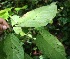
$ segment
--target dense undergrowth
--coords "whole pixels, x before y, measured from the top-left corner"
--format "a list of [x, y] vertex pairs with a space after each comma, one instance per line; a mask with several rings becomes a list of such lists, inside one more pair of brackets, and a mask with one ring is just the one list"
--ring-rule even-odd
[[14, 0], [6, 0], [4, 1], [0, 0], [0, 18], [1, 18], [5, 19], [8, 23], [10, 27], [10, 29], [8, 29], [1, 34], [0, 35], [0, 59], [70, 59], [70, 34], [69, 36], [70, 30], [70, 0], [65, 0], [67, 1], [63, 0], [16, 0], [18, 1]]

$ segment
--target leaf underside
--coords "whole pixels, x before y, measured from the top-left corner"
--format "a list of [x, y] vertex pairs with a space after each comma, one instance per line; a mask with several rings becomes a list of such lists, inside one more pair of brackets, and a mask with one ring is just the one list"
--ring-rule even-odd
[[[14, 21], [16, 20], [15, 17], [19, 19], [17, 21], [18, 21], [16, 26], [23, 27], [38, 27], [45, 26], [49, 23], [50, 23], [54, 22], [51, 20], [56, 16], [57, 10], [57, 5], [54, 3], [51, 4], [47, 6], [45, 6], [38, 8], [37, 8], [33, 10], [28, 12], [22, 16], [23, 17], [18, 18], [18, 16], [14, 16], [10, 17], [14, 20], [11, 21]], [[14, 22], [12, 22], [12, 23], [13, 23]], [[15, 24], [14, 23], [14, 25], [15, 25]]]

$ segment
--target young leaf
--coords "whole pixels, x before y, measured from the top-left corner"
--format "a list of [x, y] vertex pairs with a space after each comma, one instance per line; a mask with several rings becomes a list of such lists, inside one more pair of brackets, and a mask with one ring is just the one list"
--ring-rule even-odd
[[13, 27], [13, 31], [14, 30], [16, 34], [20, 34], [22, 36], [26, 35], [25, 34], [22, 30], [22, 28], [20, 27]]
[[[57, 5], [54, 3], [51, 4], [47, 6], [45, 6], [38, 8], [35, 9], [26, 13], [25, 15], [20, 18], [17, 19], [20, 21], [22, 22], [18, 22], [16, 26], [25, 27], [38, 27], [45, 26], [49, 23], [52, 23], [52, 19], [56, 16], [57, 10]], [[17, 17], [16, 16], [16, 18], [17, 18]], [[13, 19], [14, 21], [14, 18]]]
[[60, 43], [59, 40], [54, 36], [47, 31], [48, 30], [43, 29], [39, 29], [40, 35], [37, 35], [37, 38], [36, 42], [38, 47], [42, 52], [44, 55], [51, 59], [66, 59], [65, 49], [64, 48], [62, 44], [61, 45], [61, 41]]
[[16, 11], [18, 11], [22, 9], [25, 9], [29, 6], [26, 5], [24, 6], [19, 8], [15, 8]]
[[11, 11], [12, 8], [7, 8], [5, 9], [0, 11], [0, 18], [6, 19], [6, 21], [9, 16], [8, 10], [9, 11]]
[[19, 40], [14, 34], [7, 34], [5, 38], [4, 45], [4, 52], [6, 53], [7, 57], [6, 59], [24, 59], [24, 53], [21, 42]]
[[16, 15], [12, 16], [11, 17], [11, 25], [14, 26], [14, 25], [19, 23], [22, 22], [22, 18], [21, 20], [20, 17]]

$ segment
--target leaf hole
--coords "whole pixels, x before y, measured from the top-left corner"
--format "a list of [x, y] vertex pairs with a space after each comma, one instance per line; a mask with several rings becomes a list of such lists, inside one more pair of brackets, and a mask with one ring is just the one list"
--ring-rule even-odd
[[58, 46], [57, 48], [59, 48]]
[[57, 45], [58, 45], [58, 44], [57, 43]]
[[34, 18], [33, 20], [35, 20]]
[[51, 36], [51, 35], [50, 34], [50, 36]]
[[9, 54], [9, 56], [10, 56], [10, 55]]
[[11, 48], [13, 49], [12, 46]]
[[16, 49], [16, 47], [13, 48]]

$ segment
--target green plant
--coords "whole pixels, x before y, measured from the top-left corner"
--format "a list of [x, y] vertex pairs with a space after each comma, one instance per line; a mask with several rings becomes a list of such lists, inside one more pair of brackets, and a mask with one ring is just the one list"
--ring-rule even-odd
[[[24, 38], [24, 35], [28, 36], [28, 40], [30, 38], [34, 38], [30, 35], [27, 35], [30, 33], [27, 32], [26, 34], [24, 28], [27, 27], [30, 29], [30, 28], [34, 27], [34, 29], [38, 31], [38, 35], [35, 37], [37, 37], [36, 41], [35, 41], [38, 47], [44, 55], [43, 54], [44, 58], [56, 59], [60, 59], [58, 58], [62, 59], [66, 59], [65, 49], [64, 48], [60, 41], [54, 36], [53, 35], [49, 33], [48, 29], [43, 28], [49, 23], [53, 23], [52, 19], [56, 16], [57, 12], [57, 7], [56, 3], [51, 3], [51, 4], [47, 6], [43, 6], [39, 8], [37, 8], [33, 10], [28, 12], [21, 17], [16, 15], [10, 16], [12, 15], [9, 16], [11, 20], [10, 19], [11, 23], [10, 25], [13, 27], [12, 31], [13, 29], [12, 33], [10, 33], [12, 32], [8, 33], [7, 32], [6, 30], [4, 33], [5, 37], [2, 39], [4, 39], [3, 42], [4, 42], [3, 47], [1, 47], [3, 52], [4, 52], [6, 56], [4, 56], [6, 57], [2, 59], [24, 59], [25, 58], [24, 53], [24, 49], [22, 49], [22, 42], [24, 44], [25, 39], [24, 41], [24, 39], [20, 40], [19, 39], [23, 36]], [[14, 9], [17, 11], [23, 8], [18, 8], [20, 9]], [[6, 18], [4, 19], [8, 19], [8, 18], [5, 14]], [[1, 13], [0, 17], [2, 15]], [[10, 21], [8, 20], [7, 20], [8, 22]], [[23, 30], [22, 28], [23, 26]], [[29, 43], [31, 43], [30, 41]], [[9, 32], [9, 29], [8, 31]]]

